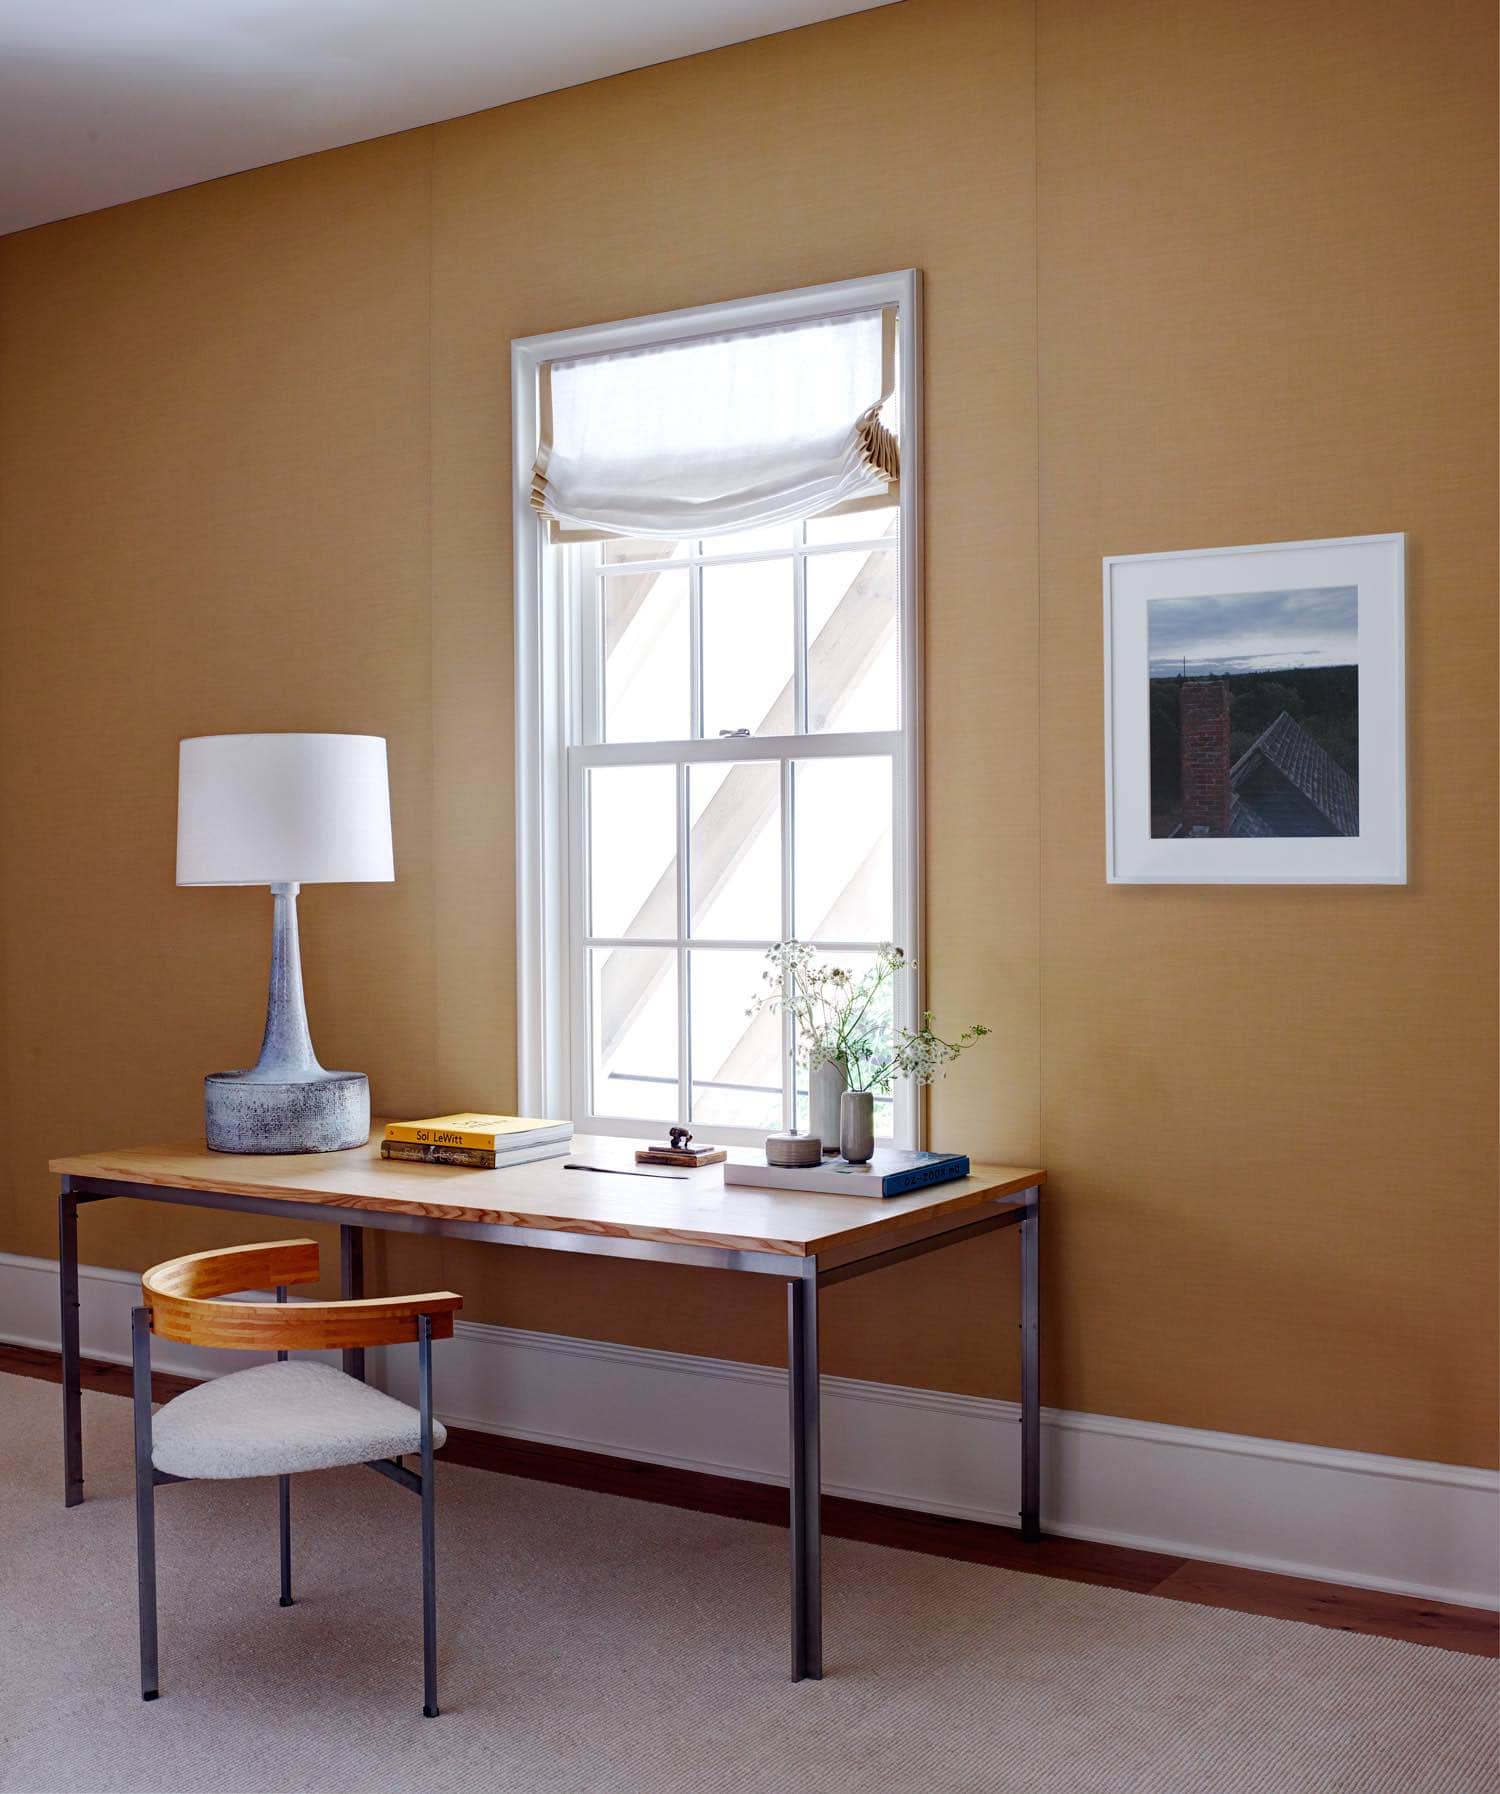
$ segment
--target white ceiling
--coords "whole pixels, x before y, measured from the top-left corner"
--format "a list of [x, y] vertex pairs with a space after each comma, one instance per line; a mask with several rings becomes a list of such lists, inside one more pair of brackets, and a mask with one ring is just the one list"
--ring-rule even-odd
[[0, 0], [0, 234], [272, 162], [456, 116], [612, 74], [884, 4], [891, 0]]

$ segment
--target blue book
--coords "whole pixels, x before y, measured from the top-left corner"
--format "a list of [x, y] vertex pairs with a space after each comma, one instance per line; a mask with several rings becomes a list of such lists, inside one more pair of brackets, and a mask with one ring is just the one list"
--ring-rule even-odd
[[782, 1167], [731, 1157], [723, 1169], [726, 1184], [884, 1199], [969, 1176], [971, 1160], [965, 1155], [878, 1148], [866, 1164], [852, 1164], [840, 1158], [825, 1158], [820, 1166]]

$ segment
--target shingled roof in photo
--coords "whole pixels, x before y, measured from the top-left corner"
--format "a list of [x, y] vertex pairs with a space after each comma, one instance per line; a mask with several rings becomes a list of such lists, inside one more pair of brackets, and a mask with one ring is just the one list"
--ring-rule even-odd
[[[1236, 837], [1318, 833], [1355, 837], [1359, 831], [1358, 784], [1315, 739], [1283, 710], [1230, 768], [1232, 805], [1230, 833]], [[1325, 830], [1295, 825], [1290, 817], [1275, 814], [1284, 807], [1283, 785], [1308, 805], [1328, 824]]]

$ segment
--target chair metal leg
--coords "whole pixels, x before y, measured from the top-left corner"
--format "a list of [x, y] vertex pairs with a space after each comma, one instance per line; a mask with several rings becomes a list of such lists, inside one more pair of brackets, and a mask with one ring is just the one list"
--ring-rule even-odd
[[280, 1552], [280, 1606], [287, 1607], [293, 1604], [291, 1585], [290, 1475], [281, 1475], [278, 1479], [279, 1542]]
[[[292, 1605], [291, 1578], [290, 1483], [289, 1474], [278, 1477], [278, 1517], [280, 1564], [280, 1592], [279, 1603], [283, 1608]], [[288, 1285], [278, 1285], [275, 1290], [276, 1301], [280, 1304], [288, 1302]], [[290, 1356], [286, 1350], [276, 1352], [277, 1362], [286, 1362]]]
[[154, 1472], [152, 1460], [152, 1403], [149, 1312], [143, 1306], [132, 1310], [133, 1413], [135, 1458], [135, 1497], [137, 1544], [140, 1680], [142, 1700], [155, 1700], [159, 1694], [154, 1506]]
[[438, 1717], [435, 1534], [435, 1481], [433, 1437], [431, 1350], [432, 1346], [432, 1324], [429, 1315], [418, 1316], [420, 1444], [421, 1456], [421, 1540], [423, 1595], [423, 1623], [424, 1717]]

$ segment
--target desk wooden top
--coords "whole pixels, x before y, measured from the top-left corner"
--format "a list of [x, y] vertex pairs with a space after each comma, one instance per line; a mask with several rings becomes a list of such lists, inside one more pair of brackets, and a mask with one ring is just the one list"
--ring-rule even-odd
[[50, 1171], [71, 1177], [316, 1203], [337, 1210], [398, 1212], [432, 1219], [578, 1233], [805, 1257], [947, 1216], [961, 1226], [963, 1211], [1010, 1197], [1021, 1207], [1025, 1191], [1046, 1181], [1043, 1170], [1021, 1167], [975, 1166], [970, 1177], [904, 1196], [883, 1200], [724, 1185], [722, 1165], [676, 1172], [633, 1165], [633, 1140], [577, 1136], [569, 1156], [487, 1171], [380, 1159], [380, 1121], [365, 1146], [337, 1153], [265, 1156], [211, 1153], [200, 1140], [61, 1157], [50, 1161]]

